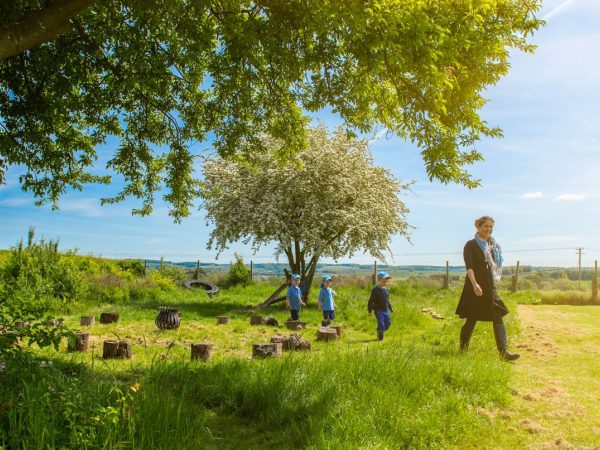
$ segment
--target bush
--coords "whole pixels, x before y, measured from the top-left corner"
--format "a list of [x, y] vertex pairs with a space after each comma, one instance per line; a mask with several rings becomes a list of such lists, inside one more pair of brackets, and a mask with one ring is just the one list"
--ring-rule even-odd
[[138, 277], [145, 276], [145, 271], [144, 264], [139, 260], [121, 260], [117, 263], [119, 268], [123, 271], [129, 272]]
[[235, 261], [231, 263], [231, 267], [225, 281], [226, 286], [230, 286], [241, 285], [246, 286], [252, 283], [250, 269], [246, 266], [241, 255], [235, 254], [235, 255]]

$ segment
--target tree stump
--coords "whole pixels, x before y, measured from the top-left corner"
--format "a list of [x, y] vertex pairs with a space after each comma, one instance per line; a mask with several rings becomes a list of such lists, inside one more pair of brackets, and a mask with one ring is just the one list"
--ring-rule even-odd
[[265, 323], [265, 319], [263, 316], [253, 315], [251, 316], [250, 317], [250, 325], [261, 325]]
[[213, 344], [203, 343], [191, 343], [191, 360], [201, 359], [203, 361], [208, 361], [211, 356]]
[[285, 323], [286, 327], [290, 330], [294, 330], [305, 329], [306, 327], [306, 322], [299, 321], [287, 320]]
[[113, 340], [107, 340], [103, 342], [103, 354], [102, 358], [105, 359], [112, 359], [117, 358], [117, 353], [119, 345], [119, 341]]
[[310, 350], [310, 343], [307, 339], [303, 338], [297, 333], [293, 333], [288, 336], [280, 335], [276, 335], [271, 337], [271, 343], [281, 343], [283, 351], [294, 350]]
[[319, 327], [317, 333], [317, 340], [322, 341], [333, 341], [338, 339], [339, 337], [336, 330], [334, 328], [326, 327]]
[[228, 316], [217, 316], [217, 324], [229, 324], [230, 322], [230, 317]]
[[69, 339], [68, 346], [68, 352], [87, 352], [89, 343], [89, 333], [76, 333], [75, 337]]
[[336, 326], [331, 326], [329, 327], [335, 329], [337, 334], [339, 338], [341, 338], [343, 334], [343, 326], [339, 325], [334, 325]]
[[14, 322], [14, 327], [17, 328], [23, 328], [29, 326], [29, 322], [23, 321], [18, 321]]
[[95, 321], [95, 317], [93, 316], [81, 316], [80, 321], [80, 326], [90, 326], [94, 325]]
[[118, 345], [117, 353], [117, 357], [120, 358], [127, 359], [131, 359], [133, 355], [131, 342], [130, 343], [126, 341], [120, 341]]
[[117, 312], [102, 312], [100, 316], [100, 323], [105, 324], [114, 323], [118, 322], [119, 317], [119, 313]]
[[275, 318], [269, 317], [263, 322], [266, 324], [266, 325], [278, 327], [279, 326], [278, 322]]
[[281, 356], [282, 352], [282, 343], [270, 343], [268, 344], [253, 344], [252, 354], [253, 358], [258, 358], [277, 357]]
[[103, 359], [131, 359], [132, 355], [133, 356], [131, 343], [126, 341], [106, 340], [103, 346]]

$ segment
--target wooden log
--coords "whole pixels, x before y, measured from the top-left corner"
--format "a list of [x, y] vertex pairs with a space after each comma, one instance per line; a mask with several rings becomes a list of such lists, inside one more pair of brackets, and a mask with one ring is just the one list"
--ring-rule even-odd
[[268, 344], [253, 344], [252, 354], [253, 358], [258, 358], [277, 357], [281, 356], [282, 352], [282, 343], [270, 343]]
[[87, 352], [89, 343], [89, 333], [76, 333], [75, 337], [70, 338], [68, 342], [68, 352]]
[[120, 358], [127, 359], [131, 359], [133, 355], [131, 342], [130, 343], [126, 341], [120, 341], [118, 345], [117, 353], [117, 357]]
[[261, 325], [265, 323], [265, 317], [257, 315], [253, 315], [251, 316], [250, 317], [250, 325]]
[[207, 361], [211, 358], [213, 344], [205, 343], [191, 343], [191, 360], [199, 359], [203, 361]]
[[119, 313], [117, 312], [102, 312], [100, 316], [100, 323], [105, 324], [114, 323], [118, 322], [119, 317]]
[[266, 318], [264, 322], [266, 325], [278, 327], [279, 326], [278, 322], [275, 318], [269, 317], [267, 318]]
[[80, 321], [80, 326], [90, 326], [94, 325], [95, 321], [95, 317], [93, 316], [81, 316]]
[[217, 316], [217, 324], [229, 324], [230, 322], [230, 317], [228, 316]]
[[310, 350], [310, 343], [307, 339], [303, 338], [297, 333], [294, 333], [287, 336], [283, 335], [276, 335], [271, 337], [271, 343], [281, 343], [283, 351], [294, 350]]
[[322, 341], [333, 341], [338, 339], [339, 337], [336, 330], [334, 328], [328, 327], [319, 327], [317, 333], [317, 340]]
[[341, 325], [335, 325], [330, 327], [331, 328], [335, 329], [337, 334], [339, 338], [341, 338], [343, 334], [343, 326]]
[[18, 321], [14, 322], [14, 327], [17, 328], [23, 328], [29, 326], [29, 322], [25, 321]]
[[117, 358], [117, 353], [119, 345], [119, 341], [115, 340], [105, 340], [103, 343], [103, 354], [102, 358], [105, 359], [112, 359]]
[[290, 320], [287, 320], [285, 323], [286, 327], [290, 330], [294, 330], [305, 329], [306, 327], [306, 322]]

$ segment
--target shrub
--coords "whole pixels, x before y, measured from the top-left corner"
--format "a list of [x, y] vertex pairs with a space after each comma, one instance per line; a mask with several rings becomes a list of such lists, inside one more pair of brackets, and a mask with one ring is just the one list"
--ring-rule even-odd
[[251, 277], [250, 270], [245, 264], [243, 260], [242, 256], [235, 253], [235, 261], [231, 263], [231, 267], [227, 276], [226, 281], [226, 285], [229, 286], [242, 285], [246, 286], [252, 283]]
[[139, 260], [120, 260], [117, 264], [119, 268], [123, 271], [129, 272], [138, 277], [145, 276], [145, 271], [144, 264]]

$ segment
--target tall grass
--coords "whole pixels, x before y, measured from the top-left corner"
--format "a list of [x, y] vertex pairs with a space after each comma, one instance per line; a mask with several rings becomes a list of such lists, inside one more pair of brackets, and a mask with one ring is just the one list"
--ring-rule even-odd
[[[507, 404], [510, 367], [497, 359], [490, 330], [483, 326], [477, 329], [471, 353], [464, 355], [457, 351], [458, 320], [439, 322], [420, 312], [421, 306], [430, 306], [450, 318], [458, 292], [418, 289], [407, 283], [394, 284], [390, 292], [397, 311], [385, 342], [374, 341], [374, 321], [365, 313], [368, 290], [353, 286], [338, 288], [338, 318], [347, 327], [344, 339], [330, 344], [314, 343], [312, 352], [289, 354], [274, 360], [251, 360], [246, 357], [216, 355], [210, 364], [188, 362], [187, 348], [174, 347], [172, 355], [164, 351], [164, 341], [172, 339], [168, 333], [149, 343], [148, 355], [137, 345], [133, 362], [117, 361], [108, 365], [98, 360], [92, 372], [91, 360], [49, 350], [34, 353], [23, 360], [10, 362], [5, 373], [0, 374], [0, 445], [9, 448], [129, 448], [138, 449], [267, 448], [439, 448], [480, 446], [489, 423], [475, 412], [476, 407], [493, 407]], [[196, 293], [183, 292], [170, 300], [181, 305], [187, 323], [199, 326], [181, 331], [181, 336], [222, 338], [220, 349], [248, 336], [268, 339], [269, 329], [249, 326], [244, 318], [235, 318], [230, 328], [214, 326], [214, 315], [256, 302], [274, 287], [261, 284], [224, 290], [217, 299], [199, 298]], [[124, 329], [134, 337], [143, 326], [151, 326], [155, 313], [155, 304], [138, 304], [122, 311]], [[319, 323], [319, 312], [309, 308], [302, 315], [310, 323]], [[267, 312], [283, 320], [288, 313], [277, 308]], [[39, 359], [54, 361], [53, 367], [39, 367]], [[77, 320], [78, 315], [66, 318], [69, 323]], [[86, 305], [79, 305], [78, 314], [86, 310]], [[88, 305], [88, 312], [98, 306]]]

